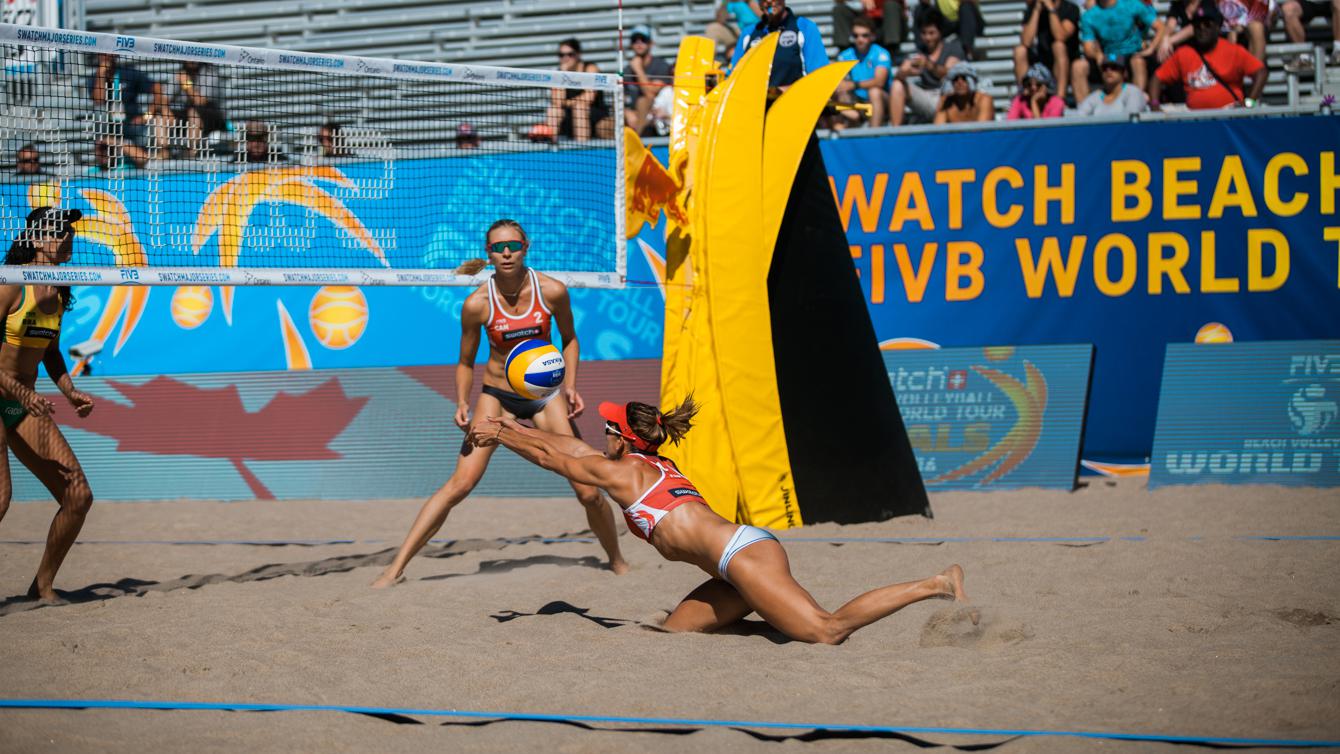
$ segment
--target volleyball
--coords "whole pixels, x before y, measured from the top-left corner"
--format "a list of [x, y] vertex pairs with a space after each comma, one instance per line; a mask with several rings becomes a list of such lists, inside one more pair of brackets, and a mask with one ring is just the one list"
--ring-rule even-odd
[[561, 386], [565, 375], [565, 361], [561, 351], [551, 343], [540, 339], [528, 339], [517, 344], [510, 352], [505, 362], [504, 371], [509, 384], [515, 393], [527, 399], [535, 400], [548, 397]]
[[366, 330], [368, 319], [368, 302], [358, 287], [340, 286], [327, 286], [319, 289], [312, 299], [309, 309], [309, 324], [316, 339], [326, 348], [336, 350], [348, 348], [357, 342]]
[[197, 286], [178, 287], [171, 298], [171, 315], [173, 320], [180, 328], [189, 330], [198, 327], [206, 321], [212, 311], [213, 301], [213, 295], [210, 288]]

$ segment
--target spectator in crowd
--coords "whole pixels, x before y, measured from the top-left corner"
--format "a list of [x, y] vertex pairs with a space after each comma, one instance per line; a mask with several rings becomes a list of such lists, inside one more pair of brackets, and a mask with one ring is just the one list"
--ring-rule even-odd
[[216, 66], [186, 60], [181, 65], [175, 77], [172, 89], [168, 99], [168, 106], [177, 122], [186, 124], [187, 155], [193, 158], [201, 148], [205, 137], [214, 132], [226, 130], [227, 126], [220, 103], [221, 88]]
[[1080, 20], [1080, 11], [1076, 4], [1067, 0], [1026, 0], [1025, 18], [1020, 34], [1020, 44], [1015, 47], [1013, 53], [1015, 78], [1022, 81], [1032, 65], [1041, 64], [1051, 70], [1056, 84], [1056, 92], [1064, 97], [1069, 85], [1071, 62], [1080, 58], [1080, 50], [1077, 33]]
[[1064, 114], [1065, 104], [1055, 92], [1056, 82], [1050, 69], [1039, 62], [1033, 65], [1020, 80], [1018, 93], [1012, 100], [1007, 116], [1007, 120], [1046, 118], [1059, 118]]
[[[1267, 70], [1263, 63], [1240, 46], [1221, 39], [1220, 33], [1223, 17], [1213, 2], [1201, 2], [1192, 16], [1194, 35], [1191, 43], [1179, 48], [1156, 72], [1150, 83], [1149, 98], [1155, 105], [1159, 102], [1163, 87], [1179, 82], [1183, 85], [1188, 109], [1215, 109], [1240, 106], [1254, 107], [1265, 86]], [[1251, 78], [1251, 88], [1244, 94], [1244, 80]]]
[[966, 54], [965, 59], [981, 59], [975, 47], [975, 40], [981, 33], [985, 25], [984, 19], [977, 5], [977, 0], [919, 0], [913, 11], [913, 26], [919, 30], [925, 17], [933, 12], [940, 26], [942, 36], [956, 35]]
[[1172, 55], [1176, 48], [1189, 41], [1194, 31], [1189, 16], [1202, 0], [1172, 0], [1163, 21], [1164, 27], [1164, 32], [1156, 51], [1156, 58], [1159, 63], [1166, 61]]
[[91, 98], [95, 105], [106, 111], [110, 126], [119, 125], [119, 129], [113, 127], [113, 133], [124, 142], [123, 148], [126, 155], [141, 165], [149, 158], [150, 126], [155, 128], [154, 139], [159, 148], [166, 143], [165, 134], [166, 118], [154, 122], [153, 115], [168, 116], [167, 101], [161, 86], [131, 64], [122, 62], [115, 55], [101, 53], [96, 55], [96, 69], [88, 84]]
[[457, 127], [455, 137], [455, 145], [457, 149], [478, 149], [480, 146], [480, 137], [469, 122], [462, 122]]
[[344, 135], [342, 124], [334, 121], [327, 121], [318, 128], [317, 140], [320, 151], [320, 157], [327, 159], [350, 158], [353, 154]]
[[278, 150], [271, 140], [271, 130], [266, 123], [259, 121], [249, 121], [244, 125], [243, 133], [245, 146], [243, 150], [237, 153], [237, 161], [246, 163], [263, 165], [268, 163], [287, 162], [287, 156]]
[[128, 171], [133, 167], [138, 167], [123, 154], [117, 145], [117, 140], [107, 136], [102, 136], [95, 141], [93, 151], [94, 163], [87, 168], [86, 174], [91, 177], [108, 177], [115, 173]]
[[[1285, 33], [1291, 43], [1307, 42], [1305, 28], [1313, 19], [1320, 17], [1328, 18], [1331, 24], [1332, 42], [1330, 57], [1330, 65], [1340, 65], [1340, 0], [1282, 0], [1279, 4], [1279, 11], [1284, 21]], [[1301, 54], [1286, 65], [1291, 70], [1310, 70], [1314, 64], [1310, 54]]]
[[[1084, 54], [1072, 64], [1072, 85], [1076, 102], [1088, 97], [1092, 81], [1089, 76], [1098, 74], [1098, 63], [1109, 55], [1126, 56], [1131, 67], [1131, 77], [1137, 87], [1144, 88], [1148, 77], [1148, 66], [1145, 56], [1154, 52], [1161, 44], [1164, 25], [1158, 19], [1154, 7], [1140, 0], [1098, 0], [1097, 4], [1085, 11], [1080, 21], [1080, 39]], [[1147, 48], [1144, 44], [1145, 33], [1151, 29], [1156, 29], [1155, 40]]]
[[906, 36], [905, 19], [906, 12], [904, 0], [861, 0], [857, 7], [848, 4], [848, 0], [836, 0], [833, 12], [833, 39], [835, 48], [842, 49], [850, 40], [854, 23], [857, 18], [864, 18], [874, 24], [875, 41], [891, 53], [896, 53]]
[[[594, 136], [601, 139], [612, 139], [614, 122], [604, 91], [589, 89], [555, 89], [551, 90], [550, 101], [545, 120], [531, 129], [530, 138], [537, 141], [556, 141], [557, 137], [569, 137], [580, 142], [588, 141]], [[597, 64], [583, 60], [580, 41], [575, 38], [568, 38], [558, 44], [559, 69], [568, 72], [594, 73], [599, 71]]]
[[1245, 43], [1249, 52], [1259, 60], [1264, 60], [1266, 51], [1267, 26], [1270, 12], [1269, 0], [1217, 0], [1217, 7], [1225, 19], [1222, 29], [1232, 43], [1239, 44], [1243, 42], [1242, 37], [1246, 37]]
[[965, 61], [955, 64], [948, 73], [943, 95], [940, 100], [934, 119], [935, 124], [991, 121], [994, 116], [994, 106], [991, 96], [978, 89], [978, 75], [974, 66]]
[[640, 135], [648, 134], [649, 117], [655, 97], [659, 91], [673, 83], [673, 69], [665, 60], [652, 54], [653, 39], [651, 29], [644, 24], [631, 29], [630, 42], [633, 55], [628, 62], [624, 89], [625, 125]]
[[28, 143], [18, 149], [15, 158], [15, 173], [20, 176], [37, 176], [43, 174], [39, 152], [34, 144]]
[[743, 29], [751, 29], [759, 22], [762, 12], [757, 0], [749, 0], [745, 2], [741, 1], [725, 2], [717, 7], [714, 21], [708, 23], [703, 34], [715, 41], [719, 52], [733, 50]]
[[[838, 55], [838, 61], [857, 61], [849, 73], [838, 85], [837, 94], [839, 101], [849, 105], [860, 103], [870, 105], [868, 121], [870, 127], [884, 126], [888, 109], [888, 89], [892, 71], [892, 57], [887, 49], [874, 42], [876, 23], [867, 18], [861, 16], [852, 22], [851, 45]], [[841, 111], [836, 127], [859, 123], [863, 116], [862, 110], [849, 109]]]
[[1127, 71], [1128, 65], [1126, 59], [1120, 56], [1109, 55], [1100, 66], [1102, 86], [1101, 90], [1095, 90], [1079, 104], [1074, 114], [1082, 116], [1130, 116], [1149, 110], [1148, 102], [1145, 92], [1127, 82]]
[[769, 88], [774, 89], [784, 89], [809, 73], [827, 64], [828, 58], [819, 28], [812, 20], [795, 14], [786, 4], [785, 0], [759, 0], [763, 15], [754, 27], [745, 31], [738, 41], [730, 63], [732, 70], [746, 51], [773, 33], [778, 33], [779, 37], [770, 74]]
[[910, 108], [915, 122], [928, 123], [934, 118], [939, 108], [941, 91], [947, 72], [967, 57], [958, 40], [945, 40], [941, 31], [941, 20], [937, 11], [921, 15], [918, 24], [919, 49], [904, 59], [895, 70], [890, 95], [889, 113], [891, 125], [902, 125], [905, 108]]

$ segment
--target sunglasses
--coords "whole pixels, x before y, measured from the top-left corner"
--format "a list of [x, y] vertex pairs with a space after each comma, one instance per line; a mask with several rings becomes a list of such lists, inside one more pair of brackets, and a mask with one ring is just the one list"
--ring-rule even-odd
[[874, 35], [869, 33], [854, 33], [850, 36], [855, 39], [866, 39], [873, 38]]
[[525, 242], [517, 240], [495, 242], [487, 244], [487, 250], [491, 253], [501, 254], [505, 251], [519, 252], [525, 249]]
[[634, 35], [630, 38], [632, 43], [650, 43], [650, 38], [642, 35]]
[[569, 51], [561, 51], [557, 54], [560, 59], [573, 58], [577, 57], [577, 53]]
[[621, 437], [623, 436], [614, 423], [607, 421], [605, 427], [605, 434]]

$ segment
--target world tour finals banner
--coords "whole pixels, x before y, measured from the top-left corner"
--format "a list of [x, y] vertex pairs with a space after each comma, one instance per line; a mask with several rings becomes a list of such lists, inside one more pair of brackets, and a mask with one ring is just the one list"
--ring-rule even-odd
[[1335, 218], [1340, 182], [1340, 118], [1314, 117], [1140, 123], [825, 141], [825, 158], [878, 336], [886, 348], [938, 345], [1093, 343], [1097, 348], [1083, 455], [1114, 460], [1143, 460], [1151, 446], [1165, 344], [1201, 341], [1335, 338], [1340, 332], [1340, 219]]

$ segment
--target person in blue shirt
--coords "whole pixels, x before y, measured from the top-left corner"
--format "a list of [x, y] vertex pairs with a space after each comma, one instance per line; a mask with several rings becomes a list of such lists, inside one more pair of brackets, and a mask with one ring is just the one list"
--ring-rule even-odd
[[740, 35], [740, 30], [751, 29], [758, 23], [761, 13], [757, 0], [723, 2], [716, 10], [714, 21], [708, 23], [703, 34], [717, 42], [718, 50], [730, 50], [734, 48]]
[[779, 37], [770, 75], [769, 87], [773, 89], [784, 89], [809, 73], [828, 64], [827, 54], [819, 27], [810, 19], [797, 15], [786, 6], [785, 0], [759, 0], [763, 15], [753, 28], [746, 30], [737, 43], [730, 65], [732, 71], [745, 52], [771, 34], [777, 33]]
[[[1099, 62], [1110, 56], [1124, 56], [1128, 59], [1132, 84], [1140, 89], [1145, 89], [1148, 77], [1147, 55], [1158, 49], [1164, 30], [1162, 22], [1158, 21], [1156, 9], [1140, 0], [1101, 0], [1081, 15], [1079, 39], [1085, 53], [1072, 63], [1072, 86], [1076, 102], [1087, 98], [1100, 66]], [[1145, 45], [1145, 34], [1151, 28], [1155, 30], [1154, 41]]]
[[[851, 46], [843, 50], [838, 57], [838, 61], [857, 61], [849, 73], [839, 84], [837, 90], [838, 100], [846, 104], [865, 103], [871, 105], [868, 122], [871, 127], [885, 126], [888, 109], [888, 88], [892, 73], [892, 56], [887, 49], [874, 42], [876, 34], [875, 23], [867, 17], [858, 17], [852, 21]], [[839, 112], [842, 117], [835, 127], [858, 123], [864, 114], [860, 111], [853, 109]]]

